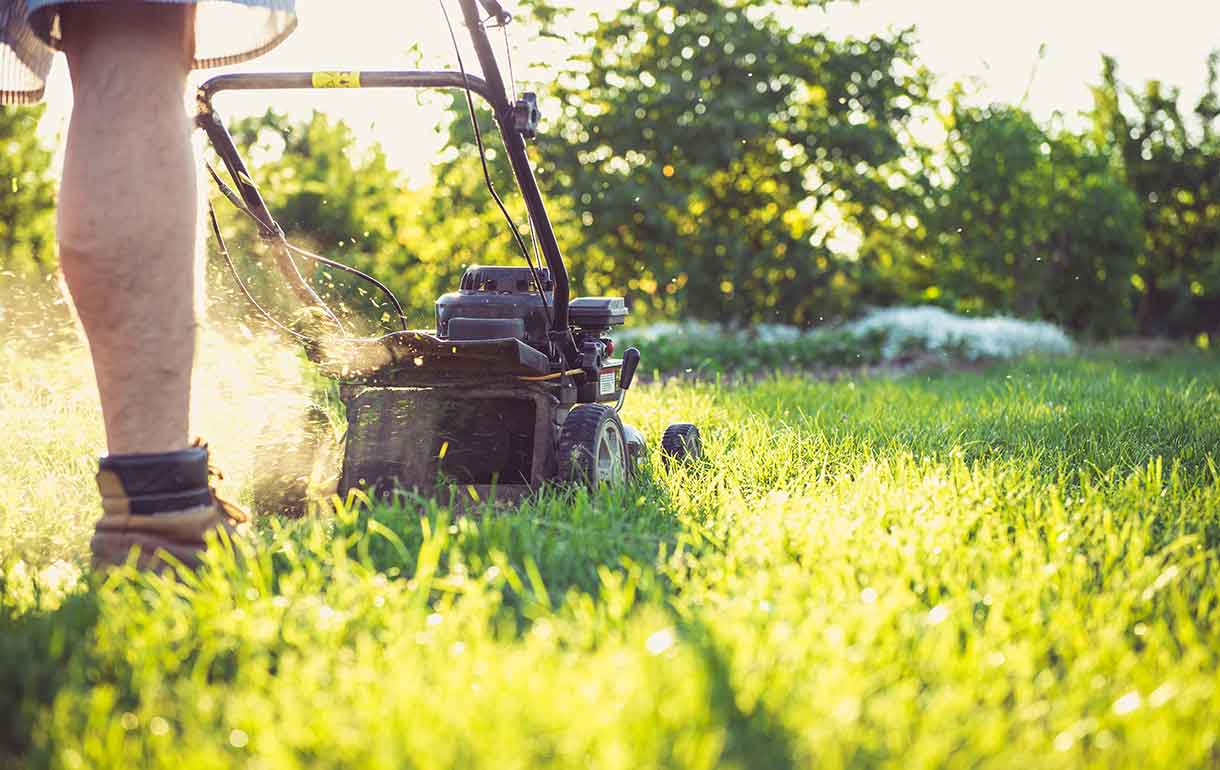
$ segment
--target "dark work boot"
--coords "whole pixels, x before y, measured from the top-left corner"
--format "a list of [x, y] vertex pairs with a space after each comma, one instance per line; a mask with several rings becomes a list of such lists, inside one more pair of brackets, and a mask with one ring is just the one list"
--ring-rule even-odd
[[133, 548], [138, 547], [137, 565], [144, 569], [160, 570], [169, 565], [161, 555], [167, 554], [191, 567], [198, 566], [209, 533], [222, 529], [232, 534], [248, 517], [237, 506], [217, 498], [211, 486], [207, 446], [199, 444], [186, 450], [160, 454], [109, 455], [100, 460], [97, 481], [102, 497], [103, 514], [96, 524], [91, 546], [93, 566], [99, 569], [126, 563]]

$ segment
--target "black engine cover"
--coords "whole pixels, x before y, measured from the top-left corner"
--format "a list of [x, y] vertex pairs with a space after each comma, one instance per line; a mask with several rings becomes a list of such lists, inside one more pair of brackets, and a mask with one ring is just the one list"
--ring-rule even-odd
[[[459, 291], [446, 293], [436, 301], [437, 335], [446, 339], [491, 339], [515, 337], [536, 348], [546, 350], [548, 324], [545, 309], [532, 272], [528, 267], [470, 266], [461, 279]], [[537, 270], [548, 305], [552, 300], [553, 284], [548, 269]], [[520, 325], [510, 321], [520, 321]]]

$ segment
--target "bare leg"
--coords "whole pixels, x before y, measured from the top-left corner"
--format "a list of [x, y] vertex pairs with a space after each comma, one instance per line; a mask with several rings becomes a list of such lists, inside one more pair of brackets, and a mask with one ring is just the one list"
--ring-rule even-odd
[[110, 454], [170, 452], [187, 447], [190, 380], [195, 345], [194, 272], [197, 213], [197, 179], [184, 96], [194, 43], [193, 6], [130, 3], [64, 5], [61, 17], [74, 94], [59, 203], [60, 258], [65, 278], [90, 344], [103, 411]]

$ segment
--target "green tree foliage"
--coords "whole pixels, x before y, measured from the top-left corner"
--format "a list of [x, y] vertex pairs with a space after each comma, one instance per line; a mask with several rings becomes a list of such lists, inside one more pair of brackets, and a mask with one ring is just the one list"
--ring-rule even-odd
[[[359, 147], [349, 126], [316, 111], [308, 121], [293, 121], [271, 110], [263, 115], [238, 120], [229, 128], [236, 145], [247, 157], [269, 207], [292, 243], [377, 276], [405, 299], [413, 298], [411, 278], [418, 273], [419, 262], [405, 245], [424, 242], [407, 221], [414, 201], [400, 174], [388, 168], [380, 146]], [[261, 303], [283, 311], [293, 300], [267, 258], [267, 249], [258, 241], [252, 221], [235, 212], [219, 195], [213, 195], [225, 236], [242, 276]], [[321, 267], [307, 260], [298, 260], [301, 270], [342, 316], [355, 321], [358, 331], [369, 333], [397, 328], [395, 315], [383, 296], [368, 285], [331, 268]], [[218, 285], [232, 288], [232, 277], [224, 273], [214, 278]]]
[[1213, 54], [1208, 63], [1208, 87], [1191, 114], [1180, 110], [1180, 90], [1152, 80], [1140, 92], [1119, 80], [1115, 60], [1104, 58], [1102, 83], [1094, 89], [1095, 103], [1093, 117], [1097, 138], [1113, 147], [1120, 156], [1128, 185], [1136, 192], [1141, 206], [1145, 240], [1133, 282], [1140, 295], [1135, 319], [1141, 333], [1181, 335], [1220, 329], [1220, 136], [1215, 129], [1220, 110], [1218, 87], [1220, 54]]
[[54, 219], [55, 183], [51, 173], [52, 153], [40, 143], [36, 130], [45, 107], [41, 106], [0, 108], [0, 269], [15, 277], [29, 278], [52, 271], [57, 265]]
[[1130, 330], [1132, 311], [1130, 279], [1141, 244], [1138, 203], [1105, 153], [1069, 133], [1048, 133], [1021, 108], [997, 105], [985, 108], [967, 107], [955, 95], [945, 122], [949, 131], [944, 167], [949, 183], [936, 187], [927, 218], [931, 267], [924, 296], [963, 311], [995, 311], [1056, 321], [1069, 327], [1101, 335]]
[[[434, 179], [431, 188], [421, 191], [419, 228], [428, 242], [422, 258], [430, 267], [424, 280], [431, 297], [456, 287], [463, 269], [470, 264], [525, 265], [524, 258], [507, 222], [487, 188], [466, 97], [462, 92], [453, 92], [446, 154], [434, 168]], [[535, 255], [529, 229], [530, 224], [489, 108], [476, 97], [474, 103], [492, 183], [531, 251]], [[562, 246], [572, 242], [575, 234], [563, 212], [570, 204], [566, 195], [554, 194], [545, 201]], [[539, 174], [543, 178], [549, 159], [541, 159]], [[546, 263], [538, 256], [538, 265]]]
[[874, 206], [898, 210], [902, 193], [884, 181], [906, 154], [899, 137], [913, 107], [925, 98], [926, 79], [914, 62], [910, 34], [843, 41], [797, 31], [768, 12], [771, 4], [697, 0], [679, 4], [636, 0], [611, 17], [600, 19], [550, 93], [563, 108], [551, 118], [540, 148], [547, 165], [539, 177], [552, 196], [565, 197], [569, 223], [580, 236], [566, 248], [580, 283], [603, 290], [628, 289], [639, 307], [734, 322], [777, 320], [805, 323], [849, 311], [851, 259], [831, 251], [826, 242], [835, 229], [855, 224]]
[[[577, 294], [627, 293], [637, 314], [737, 322], [782, 321], [804, 324], [854, 314], [866, 306], [932, 301], [959, 310], [1046, 318], [1099, 337], [1128, 331], [1179, 336], [1220, 332], [1220, 57], [1209, 60], [1209, 84], [1198, 104], [1183, 109], [1179, 90], [1154, 81], [1137, 90], [1121, 82], [1115, 60], [1105, 59], [1088, 133], [1041, 126], [1018, 106], [970, 107], [959, 91], [940, 109], [929, 100], [929, 76], [914, 57], [912, 31], [844, 41], [792, 28], [793, 9], [825, 4], [819, 0], [625, 0], [604, 15], [584, 16], [572, 0], [522, 0], [516, 28], [568, 41], [574, 56], [551, 69], [544, 87], [545, 131], [531, 151]], [[412, 191], [376, 146], [364, 147], [345, 124], [321, 114], [297, 122], [275, 112], [235, 122], [233, 132], [273, 210], [295, 243], [380, 277], [404, 301], [413, 325], [430, 326], [433, 302], [472, 263], [521, 264], [522, 256], [485, 186], [463, 93], [453, 92], [447, 149], [428, 188]], [[53, 155], [36, 138], [42, 107], [0, 110], [0, 273], [8, 284], [55, 270]], [[242, 275], [261, 302], [286, 313], [294, 303], [249, 222], [220, 201], [221, 223]], [[311, 282], [366, 333], [393, 329], [395, 320], [380, 294], [340, 272], [301, 262]], [[476, 102], [493, 180], [528, 242], [529, 224], [486, 107]], [[944, 146], [921, 146], [908, 127], [939, 110], [948, 133]], [[235, 297], [231, 277], [214, 275], [215, 285]], [[859, 249], [841, 239], [858, 235]]]
[[[387, 167], [380, 146], [360, 147], [349, 127], [318, 112], [303, 123], [274, 112], [233, 122], [230, 131], [239, 150], [249, 159], [252, 172], [270, 208], [292, 242], [374, 275], [391, 289], [402, 302], [414, 327], [431, 327], [434, 301], [439, 294], [455, 289], [463, 269], [471, 263], [518, 264], [522, 259], [504, 219], [486, 190], [463, 95], [455, 91], [452, 111], [457, 118], [448, 129], [452, 140], [449, 152], [439, 160], [432, 184], [420, 190], [410, 190], [401, 174]], [[295, 303], [258, 242], [252, 223], [228, 209], [222, 228], [242, 274], [260, 302], [288, 314]], [[395, 328], [380, 297], [365, 284], [330, 268], [315, 269], [308, 261], [298, 262], [321, 295], [346, 317], [378, 322], [356, 326], [363, 332], [386, 331]], [[489, 166], [516, 219], [528, 238], [525, 213], [517, 198], [488, 111], [478, 112], [488, 148]], [[215, 277], [219, 286], [232, 287], [232, 277], [225, 272]], [[214, 194], [219, 213], [229, 205]]]

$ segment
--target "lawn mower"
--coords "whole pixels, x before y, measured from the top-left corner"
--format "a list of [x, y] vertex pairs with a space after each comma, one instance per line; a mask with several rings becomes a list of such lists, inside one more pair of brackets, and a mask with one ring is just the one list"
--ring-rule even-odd
[[[534, 93], [510, 101], [486, 30], [510, 23], [511, 16], [497, 0], [458, 0], [483, 76], [468, 75], [448, 13], [441, 0], [459, 71], [371, 71], [226, 74], [208, 79], [198, 90], [196, 125], [203, 129], [226, 170], [232, 185], [209, 167], [213, 181], [228, 200], [256, 222], [260, 240], [312, 323], [284, 322], [257, 301], [237, 271], [211, 209], [212, 228], [220, 251], [246, 297], [271, 324], [303, 345], [309, 358], [338, 383], [348, 422], [338, 489], [341, 496], [356, 488], [382, 496], [406, 489], [426, 495], [443, 490], [460, 490], [474, 500], [513, 500], [550, 482], [582, 484], [594, 489], [622, 483], [639, 468], [647, 450], [641, 434], [618, 416], [640, 362], [639, 350], [630, 347], [617, 358], [610, 332], [624, 323], [629, 310], [621, 297], [570, 297], [568, 273], [527, 155], [525, 140], [534, 138], [541, 117]], [[313, 254], [290, 243], [269, 210], [211, 101], [223, 90], [436, 88], [464, 90], [489, 193], [503, 214], [526, 264], [519, 266], [474, 265], [465, 270], [457, 290], [440, 296], [435, 305], [436, 329], [409, 330], [401, 303], [382, 282], [347, 265]], [[301, 259], [349, 273], [373, 286], [396, 312], [401, 330], [380, 336], [354, 336], [300, 272]], [[490, 105], [503, 146], [528, 213], [534, 256], [493, 185], [475, 112], [475, 95]], [[691, 423], [675, 423], [664, 432], [661, 447], [666, 462], [696, 460], [703, 452], [698, 429]]]

